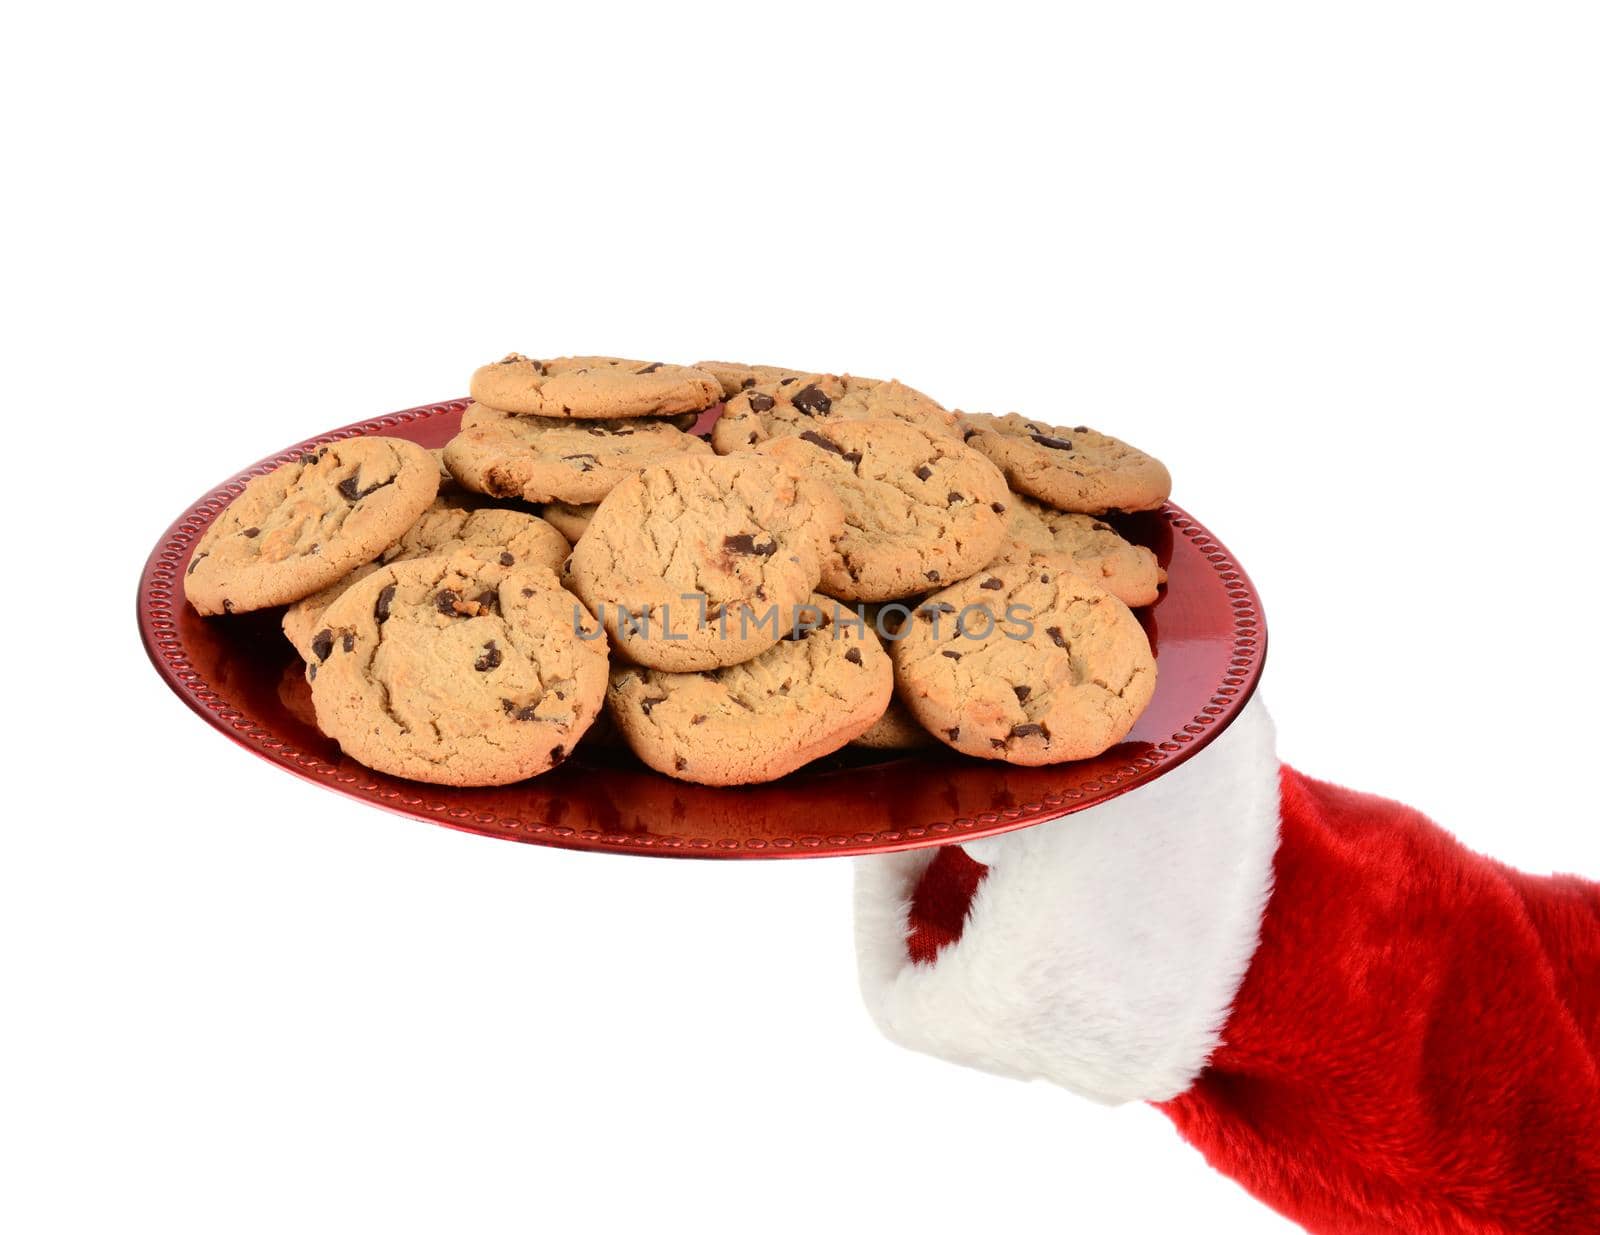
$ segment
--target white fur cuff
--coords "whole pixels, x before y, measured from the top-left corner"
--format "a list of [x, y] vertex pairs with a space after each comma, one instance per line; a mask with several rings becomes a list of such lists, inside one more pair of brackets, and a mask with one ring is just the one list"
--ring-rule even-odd
[[1255, 947], [1269, 891], [1279, 821], [1278, 772], [1271, 719], [1257, 698], [1209, 748], [1151, 784], [1067, 819], [965, 846], [969, 855], [990, 867], [974, 896], [962, 933], [929, 964], [911, 964], [906, 949], [909, 899], [934, 850], [856, 860], [857, 949], [863, 998], [883, 1033], [903, 1045], [957, 1062], [1020, 1078], [1043, 1077], [1103, 1103], [1170, 1099], [1189, 1087], [1213, 1052]]

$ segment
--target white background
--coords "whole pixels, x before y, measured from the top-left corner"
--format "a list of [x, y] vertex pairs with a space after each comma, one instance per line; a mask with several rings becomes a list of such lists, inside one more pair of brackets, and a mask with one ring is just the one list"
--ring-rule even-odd
[[12, 15], [4, 44], [6, 384], [12, 453], [3, 955], [0, 1224], [17, 1231], [1006, 1230], [1290, 1230], [1203, 1164], [1152, 1109], [1112, 1110], [906, 1054], [877, 1039], [855, 996], [845, 862], [716, 865], [586, 856], [501, 844], [387, 816], [297, 782], [210, 732], [156, 681], [134, 637], [135, 574], [167, 521], [210, 485], [257, 458], [329, 426], [464, 392], [472, 368], [509, 350], [736, 359], [902, 377], [950, 405], [1102, 425], [1168, 460], [1177, 493], [1245, 562], [1265, 597], [1273, 641], [1267, 686], [1286, 756], [1307, 771], [1410, 801], [1501, 859], [1600, 876], [1600, 817], [1580, 786], [1594, 760], [1593, 543], [1600, 282], [1596, 24], [1586, 5], [865, 6], [761, 6], [52, 6]]

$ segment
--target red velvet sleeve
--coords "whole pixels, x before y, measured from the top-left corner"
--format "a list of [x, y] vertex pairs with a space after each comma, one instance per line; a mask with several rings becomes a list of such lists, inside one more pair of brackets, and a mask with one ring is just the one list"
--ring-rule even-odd
[[1521, 874], [1467, 850], [1413, 809], [1314, 781], [1286, 768], [1282, 772], [1282, 838], [1260, 941], [1216, 1052], [1192, 1089], [1161, 1107], [1210, 1162], [1269, 1204], [1319, 1235], [1600, 1232], [1600, 887], [1570, 876], [1539, 878]]

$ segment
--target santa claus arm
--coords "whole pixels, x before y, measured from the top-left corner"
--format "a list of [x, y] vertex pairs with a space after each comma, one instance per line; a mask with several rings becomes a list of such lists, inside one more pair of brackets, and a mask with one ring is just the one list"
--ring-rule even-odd
[[858, 947], [866, 1003], [887, 1034], [913, 1048], [1013, 1076], [1046, 1078], [1100, 1101], [1152, 1100], [1218, 1168], [1314, 1232], [1525, 1232], [1600, 1229], [1600, 888], [1573, 878], [1529, 878], [1467, 851], [1413, 810], [1311, 781], [1276, 764], [1271, 723], [1256, 703], [1204, 753], [1145, 788], [1062, 822], [967, 846], [859, 862], [857, 899]]

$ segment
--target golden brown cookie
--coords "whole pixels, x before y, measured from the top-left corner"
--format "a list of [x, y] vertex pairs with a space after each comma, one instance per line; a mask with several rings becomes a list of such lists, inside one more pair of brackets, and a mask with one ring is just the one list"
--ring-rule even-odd
[[820, 375], [806, 371], [767, 365], [748, 365], [732, 362], [703, 361], [695, 363], [694, 367], [715, 376], [721, 385], [725, 397], [731, 397], [742, 391], [760, 385], [789, 382], [798, 379], [810, 380]]
[[895, 420], [913, 424], [938, 434], [960, 437], [955, 415], [924, 394], [898, 382], [845, 376], [784, 380], [748, 389], [729, 399], [712, 430], [712, 444], [718, 453], [727, 454], [749, 449], [771, 438], [798, 434], [850, 420]]
[[573, 552], [563, 577], [608, 629], [620, 654], [641, 664], [674, 671], [709, 669], [750, 659], [778, 641], [793, 612], [817, 587], [824, 559], [843, 527], [843, 512], [831, 489], [769, 458], [743, 454], [735, 457], [685, 457], [645, 469], [616, 487], [601, 504]]
[[544, 505], [541, 515], [562, 534], [570, 544], [576, 544], [586, 529], [598, 507], [598, 503], [577, 505], [559, 502], [552, 502]]
[[239, 613], [292, 602], [318, 591], [379, 554], [401, 536], [434, 499], [441, 481], [435, 461], [423, 447], [396, 437], [359, 437], [326, 445], [255, 479], [219, 514], [196, 546], [185, 576], [186, 599], [202, 614]]
[[1013, 494], [1007, 544], [1000, 558], [1028, 557], [1036, 553], [1059, 554], [1070, 560], [1075, 571], [1134, 608], [1155, 603], [1166, 577], [1151, 549], [1131, 543], [1106, 521], [1094, 516], [1059, 511]]
[[1028, 766], [1091, 758], [1125, 738], [1156, 689], [1156, 665], [1143, 629], [1125, 603], [1073, 572], [1069, 560], [1042, 556], [1029, 561], [1002, 562], [957, 585], [929, 596], [892, 649], [898, 695], [933, 736], [965, 754]]
[[873, 724], [890, 698], [894, 672], [877, 638], [850, 621], [834, 622], [836, 602], [815, 595], [796, 621], [793, 634], [747, 662], [706, 672], [674, 673], [623, 665], [613, 671], [608, 697], [609, 711], [636, 754], [649, 766], [675, 778], [711, 785], [748, 784], [772, 780], [841, 747]]
[[1165, 465], [1124, 442], [1082, 426], [1064, 430], [1011, 413], [1003, 416], [969, 413], [962, 416], [964, 441], [997, 463], [1012, 488], [1059, 510], [1090, 514], [1157, 509], [1170, 497], [1171, 479]]
[[519, 566], [540, 566], [553, 571], [561, 566], [570, 548], [564, 536], [544, 520], [529, 514], [497, 508], [472, 509], [451, 498], [439, 498], [376, 562], [365, 564], [328, 587], [291, 605], [283, 615], [282, 630], [305, 661], [325, 660], [331, 634], [323, 620], [327, 609], [351, 586], [385, 564], [464, 550], [474, 551], [490, 565], [504, 570]]
[[842, 420], [765, 442], [756, 449], [759, 455], [775, 458], [833, 487], [845, 509], [845, 528], [825, 566], [819, 590], [842, 599], [883, 601], [921, 594], [972, 574], [999, 554], [1006, 531], [1006, 504], [1011, 496], [997, 467], [953, 438], [901, 421]]
[[548, 570], [537, 566], [501, 568], [467, 552], [385, 565], [346, 591], [328, 610], [329, 656], [308, 666], [318, 726], [358, 762], [387, 774], [446, 785], [498, 785], [525, 779], [558, 765], [596, 718], [605, 692], [608, 664], [605, 634]]
[[475, 403], [464, 412], [460, 433], [445, 447], [444, 462], [461, 485], [474, 492], [538, 503], [556, 501], [578, 504], [597, 503], [621, 480], [648, 465], [679, 455], [713, 453], [704, 439], [690, 435], [669, 420], [646, 418], [599, 420], [565, 420], [509, 413]]
[[670, 415], [701, 411], [722, 400], [722, 386], [715, 377], [696, 368], [599, 356], [579, 356], [540, 360], [513, 353], [474, 372], [470, 388], [473, 399], [501, 411], [552, 418], [604, 419]]

